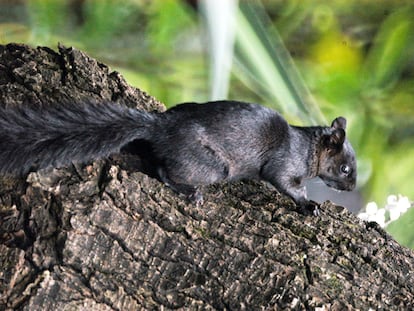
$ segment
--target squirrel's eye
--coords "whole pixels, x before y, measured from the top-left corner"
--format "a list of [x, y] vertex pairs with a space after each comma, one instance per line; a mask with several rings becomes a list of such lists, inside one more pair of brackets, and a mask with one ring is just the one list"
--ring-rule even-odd
[[348, 175], [349, 174], [351, 170], [349, 166], [344, 164], [340, 166], [340, 171], [344, 174]]

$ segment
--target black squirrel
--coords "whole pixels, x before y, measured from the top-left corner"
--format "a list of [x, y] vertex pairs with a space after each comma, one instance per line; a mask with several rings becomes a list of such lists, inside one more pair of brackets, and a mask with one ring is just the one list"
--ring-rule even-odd
[[[290, 196], [304, 211], [309, 209], [305, 188], [302, 183], [304, 179], [318, 176], [330, 187], [340, 190], [353, 190], [356, 182], [356, 162], [354, 150], [345, 136], [346, 120], [342, 117], [335, 118], [330, 127], [317, 126], [303, 127], [289, 125], [282, 116], [275, 111], [260, 105], [233, 101], [217, 101], [203, 104], [187, 103], [178, 105], [162, 113], [143, 111], [108, 102], [36, 107], [32, 108], [26, 106], [0, 107], [0, 174], [25, 174], [30, 171], [50, 166], [57, 167], [74, 162], [84, 162], [112, 155], [138, 140], [145, 140], [151, 147], [152, 162], [160, 180], [177, 192], [181, 193], [198, 202], [202, 202], [202, 194], [197, 190], [199, 186], [225, 181], [248, 179], [261, 179], [269, 182], [280, 191]], [[310, 209], [317, 214], [317, 206]]]

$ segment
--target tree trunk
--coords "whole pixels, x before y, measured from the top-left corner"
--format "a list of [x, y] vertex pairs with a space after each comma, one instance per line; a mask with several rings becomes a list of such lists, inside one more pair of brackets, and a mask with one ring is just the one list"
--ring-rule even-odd
[[[101, 310], [182, 309], [254, 310], [263, 309], [290, 310], [343, 310], [347, 309], [406, 310], [414, 308], [414, 252], [401, 246], [374, 223], [363, 222], [343, 208], [327, 202], [321, 206], [321, 217], [311, 217], [298, 214], [292, 201], [259, 182], [243, 182], [210, 186], [204, 189], [205, 204], [199, 207], [189, 203], [158, 181], [129, 167], [138, 158], [120, 154], [117, 158], [96, 161], [83, 166], [75, 165], [62, 169], [49, 169], [31, 174], [25, 179], [0, 178], [0, 310]], [[7, 105], [42, 103], [56, 105], [69, 99], [75, 103], [84, 100], [108, 100], [147, 110], [164, 110], [163, 106], [155, 99], [128, 85], [120, 75], [76, 49], [59, 46], [59, 53], [47, 48], [31, 48], [21, 45], [0, 46], [0, 104]]]

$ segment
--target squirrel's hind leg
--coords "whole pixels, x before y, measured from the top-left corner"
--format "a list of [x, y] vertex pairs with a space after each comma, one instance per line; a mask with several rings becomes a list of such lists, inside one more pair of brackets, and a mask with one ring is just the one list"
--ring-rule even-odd
[[167, 173], [164, 168], [160, 167], [159, 166], [157, 170], [159, 178], [162, 182], [176, 193], [185, 195], [187, 199], [191, 202], [196, 204], [197, 206], [201, 206], [204, 202], [202, 193], [198, 187], [193, 186], [185, 184], [176, 183], [169, 178]]

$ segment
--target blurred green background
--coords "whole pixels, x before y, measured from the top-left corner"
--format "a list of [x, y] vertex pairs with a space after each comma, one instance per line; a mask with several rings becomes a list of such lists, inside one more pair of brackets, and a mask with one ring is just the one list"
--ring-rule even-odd
[[[0, 0], [0, 44], [15, 42], [46, 46], [56, 49], [58, 43], [79, 48], [123, 74], [129, 83], [144, 90], [169, 106], [186, 101], [203, 101], [219, 98], [258, 102], [278, 110], [292, 123], [305, 125], [326, 124], [340, 114], [348, 119], [348, 135], [358, 154], [358, 188], [365, 202], [374, 201], [383, 207], [389, 194], [400, 194], [414, 199], [414, 1], [371, 0], [281, 1], [275, 0], [227, 1], [141, 0]], [[408, 246], [414, 247], [414, 211], [410, 210], [388, 228], [394, 236]]]

